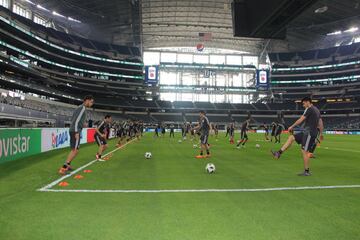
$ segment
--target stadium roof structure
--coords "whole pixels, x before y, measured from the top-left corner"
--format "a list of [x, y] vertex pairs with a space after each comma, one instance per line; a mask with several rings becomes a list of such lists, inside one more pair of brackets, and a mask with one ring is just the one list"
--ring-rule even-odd
[[[88, 37], [97, 40], [102, 40], [118, 44], [134, 45], [138, 46], [142, 44], [143, 49], [163, 47], [194, 47], [199, 43], [205, 43], [205, 47], [229, 49], [256, 54], [266, 51], [271, 52], [280, 52], [298, 50], [304, 50], [317, 48], [330, 47], [343, 42], [348, 43], [354, 36], [345, 32], [352, 27], [360, 27], [360, 0], [319, 0], [294, 19], [287, 27], [287, 36], [286, 41], [262, 39], [234, 37], [233, 32], [231, 6], [232, 0], [115, 0], [109, 1], [87, 0], [34, 0], [35, 3], [75, 18], [90, 26]], [[342, 30], [345, 34], [331, 35], [326, 34]]]

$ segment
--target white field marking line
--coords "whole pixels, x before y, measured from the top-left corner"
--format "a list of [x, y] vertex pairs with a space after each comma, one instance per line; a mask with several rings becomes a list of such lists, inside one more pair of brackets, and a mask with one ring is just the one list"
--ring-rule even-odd
[[[99, 160], [95, 159], [71, 172], [70, 174], [65, 175], [58, 179], [39, 189], [36, 191], [44, 191], [48, 190], [56, 185], [65, 179], [70, 177], [87, 167], [93, 164]], [[104, 157], [123, 148], [128, 144], [129, 144], [138, 138], [134, 138], [134, 139], [115, 149], [109, 152], [102, 156]]]
[[321, 145], [321, 149], [331, 150], [335, 150], [349, 152], [360, 153], [360, 151], [349, 149], [336, 148], [330, 147], [322, 147]]
[[360, 185], [339, 185], [335, 186], [313, 186], [291, 187], [265, 188], [243, 189], [178, 189], [150, 190], [98, 190], [76, 189], [41, 189], [38, 191], [49, 192], [63, 192], [86, 193], [186, 193], [209, 192], [261, 192], [278, 191], [301, 190], [312, 190], [333, 189], [356, 188], [360, 188]]

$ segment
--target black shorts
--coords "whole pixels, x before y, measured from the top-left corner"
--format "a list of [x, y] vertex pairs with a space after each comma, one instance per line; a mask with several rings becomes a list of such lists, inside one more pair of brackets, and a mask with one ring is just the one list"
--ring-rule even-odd
[[241, 131], [241, 139], [247, 139], [248, 137], [247, 132], [245, 131]]
[[205, 135], [201, 135], [200, 138], [201, 144], [208, 144], [208, 136], [210, 135], [207, 134]]
[[106, 139], [99, 135], [100, 134], [95, 134], [95, 135], [94, 137], [96, 142], [98, 146], [102, 145], [106, 145], [107, 144]]
[[307, 152], [313, 153], [315, 151], [317, 140], [316, 141], [316, 136], [312, 136], [308, 133], [304, 132], [298, 132], [300, 133], [294, 134], [295, 140], [298, 144], [301, 144], [302, 149], [306, 151]]
[[71, 149], [79, 149], [80, 145], [80, 136], [79, 134], [79, 139], [76, 139], [75, 135], [77, 134], [74, 132], [69, 132], [70, 138], [70, 145]]
[[234, 135], [234, 130], [230, 130], [229, 133], [232, 138]]

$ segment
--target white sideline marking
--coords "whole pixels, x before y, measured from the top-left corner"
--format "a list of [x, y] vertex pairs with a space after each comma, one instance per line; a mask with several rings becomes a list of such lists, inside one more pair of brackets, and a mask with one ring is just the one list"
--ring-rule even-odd
[[175, 189], [153, 190], [104, 190], [70, 189], [54, 189], [44, 188], [37, 190], [44, 192], [63, 192], [86, 193], [182, 193], [205, 192], [260, 192], [277, 191], [300, 190], [309, 190], [330, 189], [353, 188], [360, 188], [360, 185], [338, 185], [336, 186], [312, 186], [290, 187], [267, 188], [243, 189]]
[[[95, 159], [84, 165], [80, 167], [68, 174], [63, 176], [60, 178], [39, 189], [37, 190], [40, 191], [44, 191], [48, 190], [56, 185], [65, 179], [68, 178], [91, 165], [98, 161], [99, 160]], [[104, 157], [123, 148], [123, 147], [137, 139], [135, 137], [134, 139], [115, 149], [109, 152], [102, 156]]]

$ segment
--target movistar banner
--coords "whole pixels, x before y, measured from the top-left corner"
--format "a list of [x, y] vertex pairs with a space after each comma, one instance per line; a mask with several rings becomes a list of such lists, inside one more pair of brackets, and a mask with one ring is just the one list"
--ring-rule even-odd
[[0, 129], [0, 163], [21, 158], [24, 157], [40, 153], [41, 151], [41, 129]]

